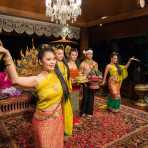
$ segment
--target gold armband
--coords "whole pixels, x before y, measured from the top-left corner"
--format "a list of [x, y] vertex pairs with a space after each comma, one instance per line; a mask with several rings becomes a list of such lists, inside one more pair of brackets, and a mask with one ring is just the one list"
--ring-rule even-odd
[[5, 64], [6, 67], [10, 66], [12, 64]]
[[12, 64], [12, 57], [7, 55], [4, 57], [5, 66], [6, 65], [7, 66]]

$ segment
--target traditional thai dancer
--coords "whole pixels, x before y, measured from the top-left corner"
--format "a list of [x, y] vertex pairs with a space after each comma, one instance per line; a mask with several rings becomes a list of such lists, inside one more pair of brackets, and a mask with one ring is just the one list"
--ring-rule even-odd
[[77, 83], [76, 79], [79, 75], [79, 64], [77, 60], [79, 59], [77, 59], [78, 57], [78, 53], [77, 49], [71, 49], [69, 55], [68, 64], [70, 72], [70, 76], [72, 83], [72, 90], [70, 94], [71, 94], [71, 100], [73, 109], [74, 117], [74, 125], [79, 125], [80, 121], [80, 117], [79, 119], [80, 113], [80, 87]]
[[[60, 70], [61, 73], [64, 78], [65, 81], [68, 87], [68, 91], [71, 92], [72, 90], [72, 86], [70, 76], [70, 71], [66, 60], [64, 56], [64, 49], [61, 48], [63, 47], [57, 47], [59, 48], [55, 49], [55, 52], [57, 61], [57, 65]], [[66, 114], [64, 119], [65, 125], [65, 134], [66, 136], [70, 136], [72, 135], [73, 125], [73, 113], [71, 104], [70, 99], [70, 95], [69, 98], [65, 103], [64, 108], [63, 107], [64, 114]]]
[[35, 88], [38, 98], [36, 109], [36, 110], [33, 117], [33, 122], [32, 120], [34, 132], [36, 145], [35, 147], [40, 148], [58, 148], [63, 148], [64, 140], [64, 128], [63, 113], [62, 109], [66, 101], [67, 102], [69, 98], [69, 95], [67, 85], [64, 79], [59, 70], [56, 66], [56, 58], [54, 52], [51, 48], [45, 48], [40, 51], [38, 55], [39, 62], [42, 68], [41, 74], [34, 76], [22, 77], [18, 76], [17, 72], [16, 71], [15, 65], [9, 52], [9, 51], [2, 47], [0, 47], [0, 54], [2, 54], [5, 56], [4, 59], [5, 64], [7, 67], [7, 71], [10, 77], [11, 81], [15, 84], [22, 86], [22, 87]]
[[108, 85], [109, 89], [110, 95], [107, 102], [107, 109], [108, 109], [114, 112], [118, 112], [120, 109], [121, 99], [120, 90], [122, 83], [122, 82], [128, 75], [127, 69], [129, 66], [132, 60], [136, 60], [134, 58], [130, 58], [126, 65], [120, 65], [118, 62], [118, 53], [114, 52], [111, 55], [111, 60], [110, 62], [106, 67], [103, 80], [102, 84], [104, 85], [105, 84], [108, 73], [109, 73]]

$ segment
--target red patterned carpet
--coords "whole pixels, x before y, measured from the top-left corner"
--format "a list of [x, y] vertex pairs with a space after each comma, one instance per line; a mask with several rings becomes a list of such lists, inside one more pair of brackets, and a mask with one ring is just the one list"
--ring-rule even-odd
[[72, 146], [78, 148], [146, 148], [147, 145], [148, 147], [148, 113], [127, 107], [122, 105], [122, 107], [120, 113], [112, 113], [105, 110], [100, 110], [98, 106], [101, 104], [104, 104], [104, 100], [102, 100], [96, 99], [95, 109], [94, 116], [92, 120], [84, 120], [85, 125], [84, 123], [81, 128], [75, 128], [73, 137], [69, 139], [69, 140], [65, 145], [66, 148], [71, 148]]
[[[113, 113], [103, 110], [101, 110], [97, 107], [101, 104], [104, 104], [104, 101], [101, 99], [96, 99], [95, 106], [94, 116], [91, 120], [87, 119], [83, 119], [83, 123], [81, 126], [74, 129], [74, 134], [65, 144], [65, 148], [148, 148], [148, 113], [127, 107], [122, 105], [121, 112], [119, 113]], [[23, 148], [34, 148], [34, 144], [33, 140], [31, 124], [32, 113], [27, 112], [25, 113], [21, 113], [3, 117], [0, 121], [0, 148], [16, 148], [14, 147]]]

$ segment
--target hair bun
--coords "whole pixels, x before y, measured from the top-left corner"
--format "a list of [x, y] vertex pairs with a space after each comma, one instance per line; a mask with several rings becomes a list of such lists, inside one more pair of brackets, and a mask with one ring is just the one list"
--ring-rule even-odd
[[119, 56], [119, 53], [115, 51], [113, 51], [110, 55], [111, 59], [113, 56]]
[[86, 50], [83, 50], [83, 54], [85, 55], [86, 54]]
[[116, 55], [120, 55], [119, 54], [117, 51], [113, 51], [112, 54]]

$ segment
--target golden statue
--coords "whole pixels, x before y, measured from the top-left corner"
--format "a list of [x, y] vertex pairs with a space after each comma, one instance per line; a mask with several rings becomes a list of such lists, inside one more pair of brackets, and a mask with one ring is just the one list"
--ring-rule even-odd
[[40, 65], [39, 65], [37, 57], [38, 53], [37, 48], [36, 50], [33, 44], [33, 47], [30, 49], [28, 49], [28, 46], [24, 54], [21, 49], [21, 60], [17, 60], [16, 63], [17, 73], [18, 71], [19, 75], [23, 76], [27, 76], [39, 74], [40, 72]]

